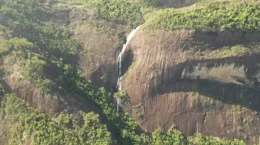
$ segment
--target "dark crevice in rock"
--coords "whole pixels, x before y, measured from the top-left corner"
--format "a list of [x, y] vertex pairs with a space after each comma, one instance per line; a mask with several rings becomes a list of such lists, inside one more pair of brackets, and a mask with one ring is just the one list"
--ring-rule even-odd
[[124, 75], [128, 70], [131, 65], [132, 65], [133, 61], [133, 56], [134, 58], [133, 53], [131, 49], [128, 49], [125, 53], [125, 57], [123, 57], [122, 66], [122, 73], [123, 77]]

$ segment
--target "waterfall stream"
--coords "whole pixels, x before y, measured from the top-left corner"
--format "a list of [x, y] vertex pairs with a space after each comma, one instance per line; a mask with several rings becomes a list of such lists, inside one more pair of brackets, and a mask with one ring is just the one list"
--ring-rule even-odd
[[[122, 58], [124, 55], [124, 53], [128, 45], [132, 39], [135, 35], [138, 30], [139, 30], [141, 26], [138, 26], [136, 29], [132, 30], [130, 34], [128, 35], [126, 43], [124, 44], [121, 51], [118, 56], [118, 78], [117, 85], [118, 91], [121, 91], [122, 89], [122, 83], [121, 85], [122, 77], [122, 63], [123, 59]], [[116, 99], [117, 103], [117, 111], [119, 111], [119, 102], [118, 98]]]

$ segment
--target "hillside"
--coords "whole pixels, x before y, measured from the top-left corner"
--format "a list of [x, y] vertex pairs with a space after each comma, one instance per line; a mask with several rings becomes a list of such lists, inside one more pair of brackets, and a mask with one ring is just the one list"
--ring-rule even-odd
[[[259, 91], [259, 55], [260, 6], [257, 1], [237, 1], [233, 2], [186, 0], [142, 0], [138, 1], [114, 0], [107, 1], [103, 0], [0, 0], [0, 95], [1, 99], [0, 115], [1, 119], [0, 144], [7, 145], [133, 145], [180, 145], [217, 144], [230, 145], [259, 144], [259, 101], [258, 97]], [[140, 27], [134, 35], [122, 56], [122, 62], [118, 63], [118, 56], [123, 46], [127, 41], [128, 34], [139, 25]], [[121, 107], [117, 112], [117, 102]], [[118, 82], [122, 83], [122, 87], [118, 87]]]
[[[130, 64], [132, 64], [124, 76], [124, 87], [131, 98], [131, 105], [127, 106], [126, 110], [132, 113], [143, 129], [150, 132], [159, 126], [166, 129], [173, 125], [182, 131], [186, 135], [192, 135], [198, 132], [202, 133], [206, 135], [241, 139], [245, 141], [249, 144], [258, 144], [258, 134], [259, 106], [258, 108], [259, 80], [259, 69], [258, 65], [259, 57], [259, 5], [255, 3], [239, 3], [220, 2], [216, 3], [199, 3], [195, 7], [182, 11], [167, 8], [154, 12], [148, 16], [147, 21], [131, 43], [131, 48], [128, 53], [132, 56]], [[133, 108], [138, 105], [139, 109]]]

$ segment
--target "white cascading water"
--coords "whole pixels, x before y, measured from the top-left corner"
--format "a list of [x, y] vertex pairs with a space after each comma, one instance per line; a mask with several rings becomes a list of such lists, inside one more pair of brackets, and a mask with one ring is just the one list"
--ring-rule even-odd
[[[127, 38], [127, 42], [124, 44], [122, 49], [118, 56], [118, 66], [119, 64], [118, 71], [118, 80], [117, 85], [118, 91], [121, 91], [122, 89], [121, 80], [122, 82], [122, 58], [127, 47], [130, 42], [135, 35], [138, 30], [139, 30], [141, 26], [138, 26], [136, 29], [132, 30], [130, 34], [129, 34]], [[117, 98], [116, 102], [117, 100], [117, 111], [119, 111], [119, 101]]]

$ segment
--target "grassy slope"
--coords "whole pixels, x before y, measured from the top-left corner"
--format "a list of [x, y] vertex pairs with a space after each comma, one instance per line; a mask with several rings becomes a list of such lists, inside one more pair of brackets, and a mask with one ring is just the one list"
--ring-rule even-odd
[[154, 14], [146, 24], [147, 28], [158, 29], [165, 29], [169, 30], [178, 29], [191, 29], [213, 31], [234, 30], [252, 31], [256, 31], [260, 30], [260, 26], [258, 23], [260, 19], [259, 15], [260, 15], [260, 4], [253, 4], [231, 3], [227, 2], [225, 3], [217, 3], [203, 4], [198, 6], [200, 7], [193, 10], [179, 12], [173, 9], [168, 9], [160, 10]]

